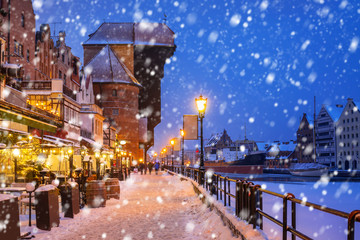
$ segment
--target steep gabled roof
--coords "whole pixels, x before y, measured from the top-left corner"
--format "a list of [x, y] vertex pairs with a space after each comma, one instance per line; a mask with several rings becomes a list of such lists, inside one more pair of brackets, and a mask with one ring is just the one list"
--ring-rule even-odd
[[165, 24], [161, 23], [150, 23], [142, 22], [140, 23], [104, 23], [93, 33], [89, 35], [89, 39], [83, 43], [85, 45], [89, 45], [96, 44], [101, 45], [110, 44], [123, 44], [146, 45], [169, 46], [174, 46], [174, 41], [175, 35], [173, 31]]
[[341, 115], [343, 110], [343, 108], [340, 108], [336, 106], [326, 105], [325, 108], [327, 112], [334, 122], [337, 122]]
[[213, 134], [205, 145], [205, 147], [212, 147], [216, 145], [221, 138], [223, 133], [216, 133], [218, 134]]
[[118, 59], [114, 53], [109, 45], [107, 45], [84, 67], [87, 68], [91, 71], [91, 75], [94, 83], [121, 83], [134, 85], [141, 86], [141, 85], [122, 61]]
[[356, 101], [353, 101], [353, 102], [357, 108], [357, 109], [360, 113], [360, 102]]

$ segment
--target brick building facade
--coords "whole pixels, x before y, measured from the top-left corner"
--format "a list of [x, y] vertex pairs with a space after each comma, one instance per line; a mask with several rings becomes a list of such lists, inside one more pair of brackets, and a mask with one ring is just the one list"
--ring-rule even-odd
[[1, 57], [4, 62], [12, 63], [22, 65], [24, 69], [24, 74], [23, 79], [29, 80], [35, 78], [35, 45], [34, 47], [35, 39], [35, 16], [32, 5], [32, 1], [28, 0], [18, 0], [14, 1], [0, 0], [0, 6], [1, 12], [0, 16], [1, 24], [0, 33], [6, 40], [6, 50], [3, 52]]
[[[163, 76], [163, 69], [166, 59], [172, 56], [176, 48], [174, 41], [175, 35], [168, 26], [164, 24], [154, 23], [103, 23], [95, 32], [89, 35], [89, 39], [83, 43], [84, 53], [84, 59], [85, 71], [92, 75], [93, 79], [95, 95], [99, 105], [103, 108], [105, 117], [116, 127], [119, 140], [127, 140], [126, 149], [133, 152], [135, 159], [140, 159], [145, 157], [144, 150], [146, 151], [154, 143], [153, 135], [155, 126], [160, 123], [161, 117], [161, 97], [160, 93], [161, 85], [161, 80]], [[139, 130], [140, 118], [147, 118], [146, 125], [146, 136]]]
[[36, 32], [36, 49], [35, 54], [36, 58], [35, 63], [35, 78], [31, 80], [49, 80], [56, 77], [54, 74], [55, 69], [54, 60], [54, 43], [51, 37], [50, 27], [49, 24], [42, 24], [39, 31]]

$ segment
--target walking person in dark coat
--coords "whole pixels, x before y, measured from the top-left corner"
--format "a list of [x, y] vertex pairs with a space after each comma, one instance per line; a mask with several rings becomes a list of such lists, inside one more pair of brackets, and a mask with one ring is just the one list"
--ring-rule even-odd
[[141, 173], [142, 176], [144, 171], [145, 166], [144, 163], [141, 162], [139, 165], [139, 169]]
[[151, 175], [152, 169], [154, 165], [152, 162], [149, 162], [148, 165], [149, 174]]

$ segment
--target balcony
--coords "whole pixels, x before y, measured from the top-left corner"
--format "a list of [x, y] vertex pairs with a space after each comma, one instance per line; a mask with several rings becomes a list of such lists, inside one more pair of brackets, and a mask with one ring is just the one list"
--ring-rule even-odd
[[67, 96], [71, 98], [75, 101], [76, 101], [76, 94], [74, 94], [73, 90], [72, 90], [66, 86], [64, 84], [63, 86], [63, 93]]
[[27, 108], [33, 111], [44, 115], [52, 118], [56, 120], [56, 121], [60, 121], [61, 120], [60, 116], [58, 116], [49, 112], [45, 110], [43, 110], [27, 103]]
[[93, 140], [93, 137], [91, 132], [81, 129], [80, 132], [81, 137], [87, 138]]
[[52, 82], [50, 81], [22, 81], [21, 84], [22, 89], [29, 90], [52, 90]]

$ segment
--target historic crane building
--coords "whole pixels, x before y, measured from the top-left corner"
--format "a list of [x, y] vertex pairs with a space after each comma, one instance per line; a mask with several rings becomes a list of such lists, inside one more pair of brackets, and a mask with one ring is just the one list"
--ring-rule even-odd
[[103, 110], [103, 114], [112, 126], [116, 128], [119, 140], [127, 140], [126, 149], [132, 152], [136, 159], [144, 158], [145, 152], [154, 144], [154, 127], [161, 122], [161, 80], [164, 75], [164, 65], [167, 59], [171, 57], [175, 51], [176, 47], [174, 43], [175, 34], [167, 25], [159, 23], [103, 23], [95, 32], [89, 35], [89, 39], [83, 43], [85, 73], [90, 74], [93, 80], [95, 98], [97, 103]]

